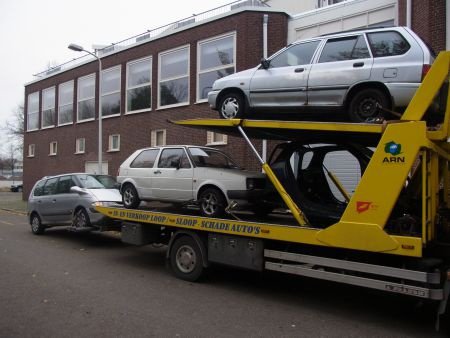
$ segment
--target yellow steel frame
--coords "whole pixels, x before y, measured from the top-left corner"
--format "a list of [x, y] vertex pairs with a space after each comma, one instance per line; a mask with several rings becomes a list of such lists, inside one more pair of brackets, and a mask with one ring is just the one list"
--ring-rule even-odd
[[[346, 133], [365, 135], [370, 134], [379, 136], [379, 143], [366, 169], [339, 222], [324, 229], [308, 227], [302, 212], [289, 197], [288, 204], [300, 225], [295, 227], [272, 224], [222, 220], [137, 210], [132, 210], [98, 207], [98, 211], [113, 218], [161, 225], [239, 235], [291, 242], [408, 256], [421, 257], [424, 246], [435, 238], [435, 220], [437, 209], [441, 203], [438, 194], [440, 183], [448, 191], [448, 175], [449, 147], [446, 142], [449, 135], [449, 123], [450, 101], [447, 105], [443, 124], [438, 129], [427, 130], [426, 122], [422, 120], [426, 110], [448, 76], [450, 63], [450, 52], [443, 52], [438, 57], [400, 120], [379, 124], [273, 121], [235, 120], [189, 120], [174, 122], [181, 125], [223, 130], [228, 130], [238, 126], [245, 130], [251, 130], [268, 128], [282, 130], [296, 130], [300, 133], [305, 132], [318, 132]], [[418, 156], [422, 159], [423, 225], [422, 237], [394, 236], [385, 232], [384, 228]], [[285, 191], [266, 163], [262, 165], [269, 178], [277, 189]], [[444, 203], [448, 204], [448, 197], [444, 196]], [[361, 204], [365, 204], [365, 208], [360, 208]]]

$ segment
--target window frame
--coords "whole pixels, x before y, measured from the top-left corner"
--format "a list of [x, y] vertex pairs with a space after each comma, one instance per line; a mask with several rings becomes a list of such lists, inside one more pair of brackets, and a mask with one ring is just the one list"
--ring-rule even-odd
[[[165, 129], [158, 129], [156, 130], [152, 130], [151, 133], [151, 146], [153, 147], [166, 146], [167, 144], [167, 130]], [[163, 143], [165, 144], [157, 144], [158, 134], [159, 133], [163, 132]]]
[[[125, 96], [125, 115], [139, 113], [153, 110], [152, 109], [153, 100], [152, 93], [153, 87], [152, 83], [153, 79], [153, 56], [149, 56], [127, 62], [126, 67], [126, 73]], [[128, 91], [134, 89], [140, 88], [146, 86], [150, 86], [150, 107], [145, 109], [133, 110], [128, 111]], [[147, 83], [139, 85], [128, 87], [129, 73], [129, 66], [137, 63], [149, 61], [150, 65], [150, 81]]]
[[57, 155], [58, 143], [57, 141], [53, 141], [49, 143], [49, 156], [55, 156]]
[[[120, 116], [121, 114], [121, 106], [122, 100], [121, 96], [122, 90], [122, 85], [121, 81], [122, 77], [121, 70], [121, 64], [105, 69], [102, 70], [102, 81], [103, 82], [105, 74], [111, 72], [118, 71], [119, 76], [118, 80], [119, 84], [119, 89], [114, 91], [108, 92], [103, 93], [103, 92], [100, 93], [101, 97], [101, 102], [103, 106], [105, 96], [109, 96], [115, 94], [119, 94], [119, 112], [114, 114], [106, 115], [105, 117], [103, 107], [101, 107], [101, 113], [102, 119]], [[102, 92], [104, 87], [102, 83], [101, 88]]]
[[[116, 152], [120, 151], [120, 134], [110, 134], [108, 140], [108, 152]], [[113, 148], [114, 141], [114, 137], [117, 137], [118, 143], [118, 147], [117, 148]]]
[[[62, 126], [69, 125], [73, 124], [74, 102], [74, 80], [70, 80], [65, 82], [58, 85], [58, 99], [57, 120], [57, 127]], [[61, 88], [65, 86], [69, 86], [71, 83], [72, 94], [72, 98], [71, 103], [67, 103], [63, 105], [61, 105], [61, 95], [62, 91]], [[72, 108], [71, 117], [71, 122], [61, 123], [60, 122], [60, 111], [61, 107], [68, 107], [70, 104]]]
[[[84, 137], [80, 137], [82, 138], [76, 138], [75, 147], [75, 154], [84, 154], [85, 152], [85, 148], [86, 144], [85, 144], [86, 142]], [[81, 142], [83, 144], [83, 148], [81, 151], [80, 147]]]
[[[167, 109], [175, 107], [186, 106], [190, 104], [190, 47], [190, 43], [185, 45], [181, 46], [158, 53], [158, 82], [157, 95], [158, 93], [157, 102], [157, 110]], [[187, 51], [187, 70], [186, 74], [182, 76], [172, 77], [162, 80], [161, 79], [161, 69], [162, 65], [161, 58], [166, 55], [179, 51], [184, 49], [188, 50]], [[187, 78], [187, 101], [179, 103], [161, 106], [161, 87], [160, 89], [161, 82], [166, 82], [175, 80], [180, 79], [184, 79], [182, 78]]]
[[[208, 146], [213, 145], [227, 145], [228, 143], [228, 137], [226, 134], [216, 133], [218, 132], [207, 131], [207, 141], [206, 145]], [[216, 135], [222, 135], [223, 137], [222, 141], [214, 141], [214, 136]]]
[[[97, 84], [96, 73], [91, 73], [91, 74], [77, 78], [77, 97], [76, 122], [78, 123], [82, 123], [92, 121], [94, 121], [96, 112], [95, 111], [97, 107], [96, 100], [96, 92], [97, 92], [96, 88]], [[84, 119], [79, 119], [79, 108], [80, 102], [86, 101], [94, 99], [94, 116], [90, 118]], [[80, 87], [81, 89], [80, 82], [89, 78], [93, 78], [94, 80], [94, 96], [92, 97], [84, 98], [80, 101]]]
[[[196, 82], [197, 80], [196, 87], [196, 103], [200, 103], [207, 102], [209, 98], [201, 99], [200, 96], [200, 75], [214, 71], [222, 70], [231, 67], [235, 68], [233, 74], [236, 73], [236, 54], [237, 42], [236, 31], [231, 32], [209, 38], [197, 42], [197, 67]], [[201, 65], [201, 46], [217, 40], [223, 39], [233, 37], [233, 63], [203, 70], [200, 69]]]
[[[56, 123], [56, 88], [55, 86], [51, 86], [42, 90], [42, 103], [41, 124], [41, 129], [45, 129], [54, 128]], [[49, 108], [48, 109], [44, 109], [45, 97], [45, 93], [51, 91], [53, 91], [53, 106], [49, 106]], [[53, 110], [53, 124], [45, 126], [44, 125], [44, 118], [45, 112], [51, 110]]]
[[[39, 130], [40, 124], [39, 114], [40, 112], [40, 98], [39, 91], [38, 91], [28, 94], [27, 99], [27, 132], [29, 132]], [[34, 95], [37, 96], [37, 110], [34, 111], [30, 111], [30, 97]], [[30, 115], [34, 115], [32, 114], [37, 114], [37, 127], [32, 129], [30, 129], [29, 125]]]
[[35, 157], [35, 153], [36, 145], [34, 144], [29, 144], [28, 147], [28, 153], [27, 157], [30, 158], [31, 158]]

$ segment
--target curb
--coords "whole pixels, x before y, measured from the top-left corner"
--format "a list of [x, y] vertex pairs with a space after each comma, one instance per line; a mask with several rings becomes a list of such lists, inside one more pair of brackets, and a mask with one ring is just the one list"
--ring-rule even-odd
[[1, 210], [15, 214], [22, 215], [26, 216], [27, 214], [27, 212], [26, 211], [14, 210], [15, 209], [0, 208], [0, 210]]

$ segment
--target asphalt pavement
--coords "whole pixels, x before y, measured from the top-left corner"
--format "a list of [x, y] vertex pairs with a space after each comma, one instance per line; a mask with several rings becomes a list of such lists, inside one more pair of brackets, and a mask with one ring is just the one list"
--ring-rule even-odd
[[191, 283], [176, 279], [165, 266], [165, 247], [146, 246], [136, 247], [122, 244], [118, 235], [94, 233], [76, 234], [60, 228], [49, 229], [43, 236], [32, 235], [25, 216], [0, 210], [0, 337], [242, 337], [446, 337], [447, 331], [435, 332], [434, 327], [434, 308], [429, 304], [421, 304], [409, 297], [277, 273], [259, 273], [218, 266], [211, 268], [206, 279], [200, 283]]

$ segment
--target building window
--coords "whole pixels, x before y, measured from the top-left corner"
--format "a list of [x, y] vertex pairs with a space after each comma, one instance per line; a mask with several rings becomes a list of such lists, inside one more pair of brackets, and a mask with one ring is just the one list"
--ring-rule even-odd
[[207, 134], [207, 145], [223, 145], [227, 144], [227, 135], [208, 131]]
[[151, 109], [151, 101], [152, 62], [152, 58], [147, 58], [127, 63], [127, 81], [126, 104], [126, 112], [138, 112]]
[[166, 145], [166, 130], [164, 129], [162, 130], [155, 130], [151, 131], [151, 146], [162, 146]]
[[85, 153], [85, 138], [77, 138], [76, 141], [76, 154], [81, 154]]
[[49, 155], [52, 156], [58, 155], [57, 154], [57, 143], [58, 142], [54, 141], [50, 143]]
[[120, 66], [102, 71], [102, 114], [103, 117], [107, 116], [118, 115], [120, 114], [120, 99], [121, 95], [120, 91], [121, 87], [121, 67]]
[[339, 3], [345, 1], [343, 0], [318, 0], [318, 7], [321, 8], [319, 7], [324, 7]]
[[55, 87], [51, 87], [46, 89], [42, 91], [42, 128], [45, 128], [54, 127], [55, 123]]
[[109, 138], [109, 146], [108, 151], [112, 152], [115, 151], [119, 151], [120, 149], [120, 135], [118, 134], [114, 134], [116, 135], [110, 135]]
[[58, 90], [58, 125], [62, 125], [71, 124], [73, 121], [73, 103], [74, 85], [74, 81], [70, 81], [59, 85]]
[[27, 131], [37, 130], [39, 127], [39, 91], [28, 95], [27, 112]]
[[197, 101], [206, 100], [208, 92], [211, 91], [214, 81], [223, 77], [235, 73], [235, 34], [233, 34], [203, 41], [198, 43], [198, 64], [197, 97]]
[[159, 107], [175, 106], [189, 103], [189, 46], [159, 54]]
[[34, 157], [35, 155], [35, 144], [29, 144], [28, 149], [28, 157]]
[[93, 120], [95, 117], [95, 75], [93, 74], [78, 79], [78, 97], [77, 120], [79, 122], [89, 120]]

